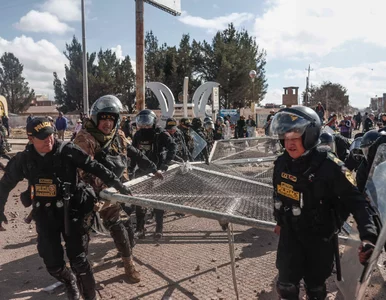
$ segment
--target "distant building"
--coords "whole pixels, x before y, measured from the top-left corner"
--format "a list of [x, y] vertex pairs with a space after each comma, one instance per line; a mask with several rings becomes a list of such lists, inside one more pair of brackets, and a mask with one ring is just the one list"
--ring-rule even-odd
[[282, 97], [282, 104], [288, 107], [290, 107], [293, 105], [298, 105], [298, 91], [299, 87], [284, 87], [284, 93]]
[[55, 115], [58, 114], [58, 111], [54, 100], [49, 100], [47, 95], [41, 94], [36, 94], [34, 99], [31, 101], [31, 105], [30, 106], [25, 112], [21, 113], [21, 115], [27, 115], [31, 114], [35, 116]]
[[53, 100], [49, 100], [47, 95], [39, 94], [37, 94], [33, 100], [31, 102], [31, 106], [53, 106], [55, 105], [55, 101]]

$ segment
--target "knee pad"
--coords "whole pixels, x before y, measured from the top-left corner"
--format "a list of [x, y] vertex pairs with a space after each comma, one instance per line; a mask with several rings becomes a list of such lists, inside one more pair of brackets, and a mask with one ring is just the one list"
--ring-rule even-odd
[[70, 261], [70, 264], [73, 271], [77, 274], [81, 274], [89, 272], [91, 269], [91, 267], [89, 261], [88, 261], [86, 256], [83, 252], [83, 254], [79, 256], [75, 259]]
[[55, 277], [60, 275], [63, 271], [63, 270], [65, 267], [66, 266], [63, 266], [59, 267], [47, 267], [47, 270], [49, 274]]
[[325, 300], [325, 299], [327, 296], [327, 291], [325, 283], [324, 285], [313, 287], [312, 288], [306, 287], [306, 289], [307, 295], [309, 300]]
[[296, 285], [291, 283], [287, 283], [279, 282], [279, 280], [276, 284], [277, 293], [278, 293], [282, 300], [298, 300], [299, 294], [299, 285]]

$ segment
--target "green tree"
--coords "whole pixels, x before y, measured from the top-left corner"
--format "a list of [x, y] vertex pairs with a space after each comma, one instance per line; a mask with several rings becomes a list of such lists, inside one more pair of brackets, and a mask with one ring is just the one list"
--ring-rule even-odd
[[[205, 81], [215, 81], [220, 83], [221, 87], [220, 92], [220, 96], [223, 106], [237, 108], [249, 106], [252, 101], [258, 103], [264, 99], [268, 87], [265, 75], [266, 52], [260, 49], [254, 38], [250, 36], [246, 30], [237, 31], [233, 24], [229, 24], [227, 29], [221, 32], [217, 32], [211, 44], [205, 41], [194, 45], [195, 49], [193, 56], [197, 70], [195, 74]], [[248, 75], [251, 69], [257, 71], [257, 76], [253, 85]]]
[[[324, 108], [331, 112], [341, 112], [345, 111], [345, 109], [349, 107], [349, 98], [347, 94], [347, 89], [339, 83], [323, 82], [321, 86], [312, 85], [309, 89], [309, 102], [307, 106], [316, 107], [317, 103], [321, 102]], [[305, 92], [303, 92], [303, 100], [305, 97]], [[305, 104], [304, 99], [302, 104]]]
[[126, 56], [124, 60], [117, 66], [115, 78], [116, 78], [116, 85], [121, 88], [117, 91], [118, 96], [122, 103], [128, 107], [130, 113], [132, 113], [134, 109], [135, 89], [135, 73], [134, 73], [130, 57]]
[[34, 90], [29, 88], [28, 84], [22, 74], [24, 68], [17, 57], [15, 57], [13, 53], [9, 53], [5, 52], [0, 59], [0, 95], [4, 95], [7, 100], [10, 113], [19, 113], [25, 111], [29, 106], [31, 102], [35, 95]]
[[[91, 106], [95, 100], [104, 95], [109, 94], [117, 95], [123, 103], [131, 107], [134, 100], [133, 94], [134, 90], [135, 75], [128, 55], [124, 60], [119, 61], [115, 54], [110, 50], [101, 50], [97, 53], [93, 52], [87, 55], [89, 105]], [[65, 76], [62, 83], [55, 72], [53, 82], [55, 93], [55, 100], [59, 105], [61, 111], [65, 112], [77, 110], [83, 110], [83, 84], [82, 47], [74, 35], [71, 44], [66, 44], [66, 50], [64, 53], [69, 62], [65, 66]]]

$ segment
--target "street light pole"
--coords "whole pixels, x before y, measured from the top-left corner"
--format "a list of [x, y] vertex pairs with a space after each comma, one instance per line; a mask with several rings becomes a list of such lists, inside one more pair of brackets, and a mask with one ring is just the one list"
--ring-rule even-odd
[[257, 75], [257, 72], [255, 70], [251, 70], [249, 73], [249, 77], [251, 78], [252, 86], [252, 99], [251, 103], [252, 113], [255, 114], [255, 104], [254, 87], [254, 82]]
[[85, 30], [85, 5], [84, 0], [82, 0], [81, 3], [82, 24], [82, 38], [83, 58], [83, 111], [86, 117], [89, 113], [89, 109], [88, 88], [88, 80], [87, 59], [86, 43]]

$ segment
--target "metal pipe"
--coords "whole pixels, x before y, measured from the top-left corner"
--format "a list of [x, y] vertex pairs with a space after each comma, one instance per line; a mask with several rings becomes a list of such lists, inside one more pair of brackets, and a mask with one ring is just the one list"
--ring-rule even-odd
[[144, 0], [136, 0], [136, 106], [137, 112], [141, 111], [141, 110], [145, 109], [145, 75], [144, 52]]
[[112, 188], [101, 191], [99, 196], [104, 199], [109, 200], [113, 202], [118, 202], [127, 204], [132, 205], [132, 204], [142, 206], [158, 209], [194, 215], [198, 217], [203, 217], [205, 218], [218, 220], [224, 223], [231, 223], [244, 225], [254, 227], [259, 227], [263, 226], [272, 227], [276, 225], [276, 223], [265, 221], [255, 219], [242, 216], [232, 215], [225, 213], [213, 211], [171, 203], [139, 197], [123, 195], [118, 193]]
[[89, 114], [89, 108], [88, 87], [88, 71], [86, 43], [85, 22], [85, 5], [84, 0], [82, 0], [81, 3], [82, 24], [82, 39], [83, 59], [83, 111], [86, 116], [90, 115]]

